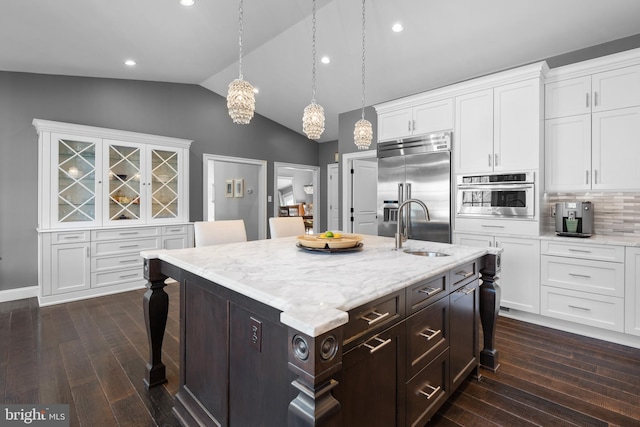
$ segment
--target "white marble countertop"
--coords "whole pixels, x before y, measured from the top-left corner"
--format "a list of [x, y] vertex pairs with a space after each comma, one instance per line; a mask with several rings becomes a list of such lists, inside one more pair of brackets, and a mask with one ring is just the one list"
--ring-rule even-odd
[[478, 258], [489, 252], [491, 248], [476, 248], [432, 242], [410, 240], [404, 243], [403, 248], [423, 249], [448, 253], [446, 257], [427, 257], [412, 255], [393, 250], [394, 238], [364, 235], [362, 251], [327, 254], [307, 251], [297, 248], [295, 238], [271, 239], [187, 249], [146, 251], [140, 254], [146, 259], [158, 258], [281, 311], [281, 322], [311, 336], [316, 336], [348, 322], [347, 311], [412, 284]]

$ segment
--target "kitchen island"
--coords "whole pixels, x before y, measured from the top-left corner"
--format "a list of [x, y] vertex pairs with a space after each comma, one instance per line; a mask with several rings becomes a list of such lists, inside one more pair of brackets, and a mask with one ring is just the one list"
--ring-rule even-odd
[[[184, 425], [250, 426], [423, 425], [468, 375], [477, 374], [481, 356], [478, 349], [479, 307], [479, 271], [488, 263], [487, 249], [410, 240], [404, 248], [439, 253], [447, 256], [420, 256], [393, 250], [393, 238], [364, 236], [362, 249], [330, 254], [297, 249], [295, 237], [187, 249], [143, 252], [149, 288], [144, 299], [145, 317], [149, 334], [151, 358], [144, 381], [150, 387], [166, 381], [160, 356], [168, 299], [162, 288], [168, 276], [180, 282], [180, 384], [173, 411]], [[482, 278], [491, 284], [495, 269], [487, 267]], [[491, 356], [492, 348], [485, 348], [483, 352]]]

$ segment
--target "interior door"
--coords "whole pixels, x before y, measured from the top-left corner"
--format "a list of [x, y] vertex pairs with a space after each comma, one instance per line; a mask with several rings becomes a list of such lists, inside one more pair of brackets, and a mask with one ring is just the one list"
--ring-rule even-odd
[[356, 160], [353, 161], [353, 172], [352, 176], [353, 182], [353, 199], [352, 203], [353, 209], [353, 232], [364, 234], [377, 235], [377, 190], [378, 168], [376, 159], [364, 160]]
[[330, 164], [327, 168], [328, 171], [327, 204], [328, 219], [327, 224], [327, 230], [337, 230], [340, 228], [339, 223], [339, 168], [337, 164]]

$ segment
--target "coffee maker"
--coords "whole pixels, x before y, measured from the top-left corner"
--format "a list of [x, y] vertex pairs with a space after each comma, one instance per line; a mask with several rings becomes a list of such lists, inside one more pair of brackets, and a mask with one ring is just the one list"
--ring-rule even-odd
[[584, 202], [574, 201], [572, 202], [562, 202], [556, 203], [555, 218], [555, 224], [556, 234], [560, 236], [575, 237], [589, 237], [592, 235], [594, 222], [593, 213], [593, 207], [591, 202]]

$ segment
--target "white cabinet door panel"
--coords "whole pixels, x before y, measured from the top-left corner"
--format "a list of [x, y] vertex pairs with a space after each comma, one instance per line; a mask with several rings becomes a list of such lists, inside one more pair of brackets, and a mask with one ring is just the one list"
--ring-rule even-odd
[[414, 107], [413, 114], [414, 127], [413, 132], [416, 135], [432, 132], [453, 130], [453, 99], [451, 98], [437, 102], [433, 102]]
[[603, 111], [640, 105], [640, 66], [632, 66], [618, 69], [592, 75], [592, 83], [593, 99], [592, 112]]
[[545, 120], [545, 187], [546, 191], [569, 190], [578, 191], [590, 189], [591, 179], [591, 114]]
[[493, 172], [493, 88], [456, 97], [455, 128], [453, 138], [454, 167], [455, 173], [470, 172]]
[[625, 333], [640, 336], [640, 248], [628, 248], [626, 248], [625, 270]]
[[582, 292], [620, 297], [624, 297], [624, 265], [620, 263], [615, 263], [559, 257], [542, 255], [541, 283], [545, 285], [574, 290]]
[[521, 239], [496, 236], [496, 246], [504, 250], [501, 257], [502, 270], [498, 282], [501, 287], [501, 306], [537, 314], [540, 314], [540, 241], [536, 239]]
[[592, 114], [593, 125], [592, 146], [592, 164], [593, 174], [592, 189], [598, 189], [637, 190], [640, 186], [640, 129], [640, 107], [622, 109], [601, 112]]
[[412, 119], [412, 109], [409, 108], [404, 109], [381, 114], [378, 119], [378, 140], [382, 141], [406, 137], [412, 135], [412, 129], [411, 125]]
[[547, 119], [591, 113], [591, 76], [582, 77], [551, 83], [545, 85], [545, 118]]
[[78, 243], [76, 244], [71, 244], [51, 245], [51, 293], [56, 294], [89, 289], [90, 287], [90, 271], [89, 243]]

